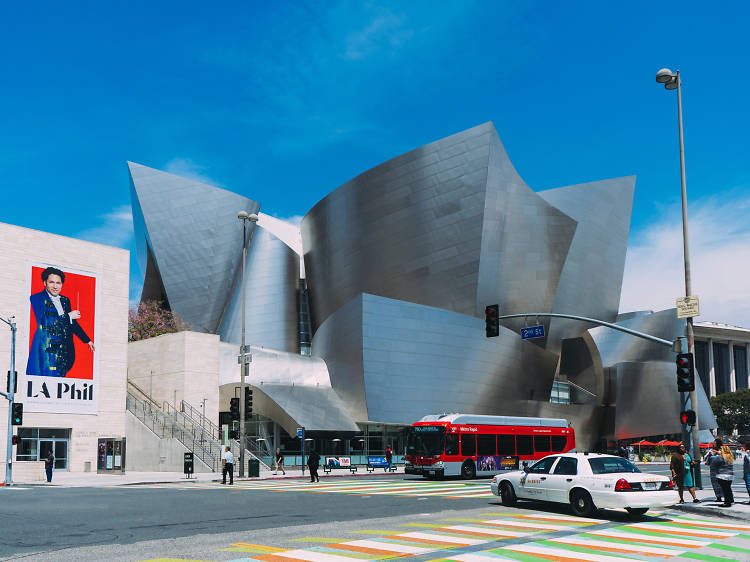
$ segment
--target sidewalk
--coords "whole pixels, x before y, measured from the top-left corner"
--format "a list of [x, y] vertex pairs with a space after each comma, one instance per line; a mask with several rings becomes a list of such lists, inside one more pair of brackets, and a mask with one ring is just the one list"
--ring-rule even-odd
[[[124, 486], [143, 484], [155, 484], [178, 483], [189, 485], [194, 483], [221, 482], [222, 476], [220, 472], [194, 473], [188, 480], [183, 473], [175, 472], [127, 472], [121, 475], [56, 471], [51, 483], [36, 481], [26, 482], [14, 480], [12, 486], [19, 486], [96, 487]], [[234, 482], [285, 479], [309, 479], [309, 473], [307, 468], [303, 474], [300, 468], [286, 469], [286, 475], [275, 474], [270, 470], [260, 470], [260, 477], [251, 477], [239, 478], [236, 468], [234, 474]], [[362, 465], [355, 474], [348, 470], [336, 469], [325, 475], [322, 466], [319, 471], [320, 478], [375, 476], [387, 474], [404, 474], [403, 466], [399, 466], [395, 472], [386, 473], [380, 468], [371, 473]]]
[[675, 504], [672, 508], [676, 510], [682, 511], [693, 514], [707, 515], [750, 521], [750, 505], [748, 502], [749, 498], [744, 485], [735, 481], [732, 488], [735, 499], [735, 503], [730, 507], [722, 507], [723, 503], [717, 502], [716, 497], [711, 486], [709, 479], [705, 477], [704, 490], [696, 490], [696, 496], [702, 503], [692, 503], [692, 499], [686, 490], [684, 496], [685, 504]]

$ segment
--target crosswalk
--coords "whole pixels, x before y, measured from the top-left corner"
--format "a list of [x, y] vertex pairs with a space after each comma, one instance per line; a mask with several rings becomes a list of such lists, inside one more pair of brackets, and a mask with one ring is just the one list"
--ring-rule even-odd
[[340, 481], [324, 482], [314, 483], [294, 481], [243, 482], [221, 489], [229, 489], [234, 491], [243, 490], [247, 491], [258, 490], [281, 492], [337, 493], [374, 496], [378, 495], [389, 496], [414, 497], [434, 497], [460, 499], [465, 498], [493, 498], [488, 481], [471, 482], [455, 481], [438, 482], [414, 480], [408, 481], [404, 480], [350, 479]]
[[703, 518], [668, 514], [645, 518], [641, 521], [622, 524], [602, 519], [589, 519], [543, 512], [527, 512], [515, 514], [493, 514], [470, 520], [440, 520], [430, 527], [308, 547], [287, 549], [242, 543], [234, 543], [222, 551], [241, 553], [248, 557], [234, 560], [261, 560], [267, 562], [347, 562], [411, 557], [438, 562], [496, 562], [500, 560], [532, 561], [537, 560], [578, 561], [652, 560], [676, 557], [698, 560], [750, 560], [750, 526]]

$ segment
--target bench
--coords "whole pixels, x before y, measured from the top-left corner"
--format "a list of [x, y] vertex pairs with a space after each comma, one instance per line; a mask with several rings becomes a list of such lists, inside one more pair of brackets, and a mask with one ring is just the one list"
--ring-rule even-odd
[[329, 474], [332, 470], [343, 469], [347, 469], [353, 474], [357, 472], [358, 468], [356, 465], [352, 465], [350, 457], [326, 457], [325, 462], [323, 466], [324, 473]]
[[374, 472], [378, 468], [383, 468], [385, 472], [397, 472], [397, 467], [393, 462], [389, 468], [386, 458], [383, 456], [368, 456], [368, 460], [366, 469], [370, 473]]

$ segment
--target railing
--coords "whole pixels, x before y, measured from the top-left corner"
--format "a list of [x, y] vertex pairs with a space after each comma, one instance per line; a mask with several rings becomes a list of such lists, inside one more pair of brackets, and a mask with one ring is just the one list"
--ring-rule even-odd
[[165, 403], [168, 408], [159, 408], [153, 400], [144, 400], [139, 398], [134, 391], [128, 389], [126, 404], [127, 409], [149, 429], [160, 438], [175, 438], [191, 451], [214, 472], [218, 470], [220, 457], [215, 451], [209, 436], [198, 430], [191, 424], [186, 423], [187, 418], [174, 410], [172, 406]]
[[181, 402], [181, 410], [187, 416], [193, 420], [197, 421], [199, 425], [205, 429], [211, 436], [219, 436], [220, 428], [206, 417], [196, 408], [187, 402], [183, 400]]

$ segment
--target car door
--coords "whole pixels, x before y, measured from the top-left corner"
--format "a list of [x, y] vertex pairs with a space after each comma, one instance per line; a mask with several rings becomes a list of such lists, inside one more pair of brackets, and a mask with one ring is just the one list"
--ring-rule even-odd
[[547, 479], [547, 497], [548, 501], [565, 503], [569, 501], [568, 495], [570, 490], [575, 483], [578, 470], [577, 466], [578, 462], [577, 458], [562, 456], [549, 475]]
[[547, 482], [551, 468], [558, 458], [557, 456], [549, 456], [539, 461], [530, 467], [526, 473], [521, 477], [519, 489], [517, 496], [530, 499], [547, 501]]

